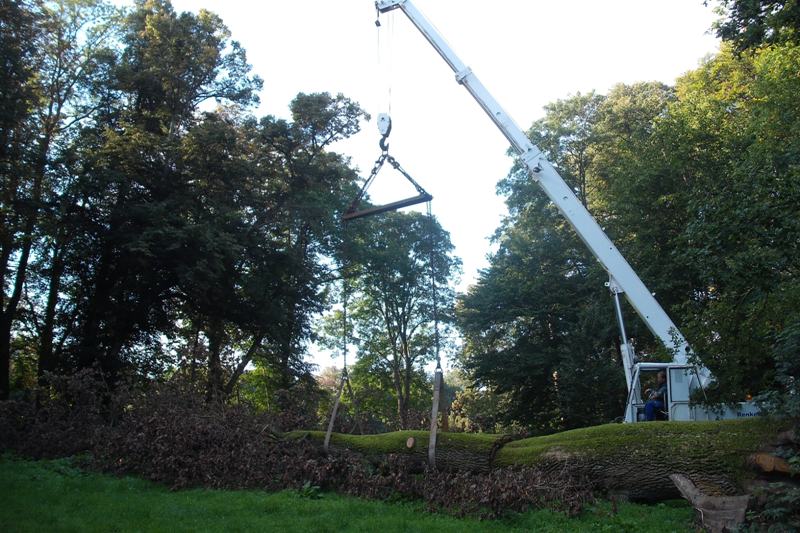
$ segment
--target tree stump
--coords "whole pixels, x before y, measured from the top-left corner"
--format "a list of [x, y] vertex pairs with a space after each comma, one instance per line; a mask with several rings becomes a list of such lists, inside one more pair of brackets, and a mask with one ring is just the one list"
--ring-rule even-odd
[[751, 496], [746, 495], [736, 496], [708, 496], [703, 494], [690, 479], [680, 474], [670, 474], [670, 478], [681, 493], [699, 513], [703, 527], [707, 528], [713, 533], [734, 530], [744, 522], [747, 507]]

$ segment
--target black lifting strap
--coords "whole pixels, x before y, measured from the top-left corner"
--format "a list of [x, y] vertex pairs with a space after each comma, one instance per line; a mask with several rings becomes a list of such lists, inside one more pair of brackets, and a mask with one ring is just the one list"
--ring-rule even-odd
[[[429, 202], [434, 198], [412, 178], [388, 152], [388, 146], [386, 142], [389, 132], [387, 131], [382, 137], [379, 143], [382, 151], [380, 156], [375, 162], [372, 170], [358, 194], [341, 218], [346, 221], [378, 214], [425, 202]], [[387, 160], [392, 167], [403, 175], [415, 188], [419, 194], [415, 196], [383, 205], [370, 207], [362, 210], [358, 209], [361, 204], [368, 189]]]

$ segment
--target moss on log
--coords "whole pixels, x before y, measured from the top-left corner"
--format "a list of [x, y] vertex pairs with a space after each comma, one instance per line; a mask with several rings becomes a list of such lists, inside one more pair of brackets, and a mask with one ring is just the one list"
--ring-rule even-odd
[[[437, 465], [444, 469], [487, 471], [492, 467], [492, 461], [497, 451], [502, 445], [511, 439], [505, 435], [473, 434], [440, 432], [437, 439], [436, 452]], [[392, 453], [408, 454], [416, 456], [426, 463], [429, 438], [429, 431], [397, 431], [389, 433], [373, 435], [354, 435], [333, 433], [331, 437], [331, 446], [335, 448], [345, 448], [370, 457]], [[324, 440], [325, 433], [321, 431], [294, 431], [284, 435], [289, 439], [309, 438], [321, 444]], [[409, 438], [413, 438], [413, 447], [408, 447]]]
[[[486, 472], [489, 468], [531, 466], [546, 470], [563, 468], [565, 463], [582, 471], [596, 489], [638, 500], [655, 500], [680, 497], [677, 489], [669, 478], [672, 473], [688, 477], [703, 493], [710, 495], [730, 495], [740, 493], [754, 475], [747, 462], [750, 456], [774, 443], [782, 427], [781, 422], [765, 418], [752, 419], [711, 422], [664, 422], [633, 424], [611, 424], [563, 432], [553, 435], [516, 440], [504, 435], [440, 433], [437, 442], [437, 466], [446, 469], [464, 469]], [[332, 434], [333, 447], [345, 448], [372, 457], [393, 453], [414, 454], [424, 461], [427, 456], [428, 431], [399, 431], [377, 435], [356, 435]], [[309, 438], [322, 444], [324, 432], [289, 432], [285, 438]], [[406, 444], [409, 437], [414, 437], [415, 445], [409, 449]]]
[[669, 422], [623, 425], [607, 425], [565, 432], [554, 435], [510, 442], [498, 452], [494, 465], [534, 464], [554, 468], [566, 461], [579, 465], [600, 489], [638, 499], [653, 500], [680, 496], [669, 478], [669, 474], [682, 474], [691, 480], [703, 493], [711, 495], [729, 495], [739, 493], [752, 476], [747, 464], [748, 456], [773, 442], [781, 428], [778, 422], [764, 418], [713, 422]]

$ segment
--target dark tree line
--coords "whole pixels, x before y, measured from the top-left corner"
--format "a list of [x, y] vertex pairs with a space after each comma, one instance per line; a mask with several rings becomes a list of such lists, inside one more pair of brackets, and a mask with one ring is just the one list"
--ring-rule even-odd
[[301, 94], [291, 103], [292, 120], [253, 117], [248, 111], [257, 101], [262, 81], [252, 74], [244, 51], [217, 16], [208, 12], [176, 13], [167, 0], [142, 0], [126, 11], [98, 1], [51, 2], [4, 0], [0, 4], [0, 45], [3, 51], [0, 129], [0, 276], [0, 398], [7, 398], [12, 386], [23, 388], [32, 376], [98, 366], [113, 380], [131, 374], [153, 376], [175, 367], [206, 383], [209, 397], [228, 395], [249, 363], [256, 361], [268, 367], [276, 386], [287, 388], [307, 373], [301, 346], [310, 334], [311, 316], [323, 306], [321, 283], [327, 275], [321, 257], [331, 254], [338, 210], [351, 195], [356, 176], [343, 157], [329, 150], [331, 143], [358, 132], [364, 112], [344, 95]]

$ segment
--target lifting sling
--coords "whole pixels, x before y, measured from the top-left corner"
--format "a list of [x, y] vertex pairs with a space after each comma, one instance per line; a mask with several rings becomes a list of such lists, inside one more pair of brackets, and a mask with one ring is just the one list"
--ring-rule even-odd
[[[381, 114], [378, 119], [378, 126], [382, 136], [380, 141], [381, 155], [376, 161], [370, 174], [358, 194], [342, 217], [346, 221], [378, 214], [425, 202], [427, 203], [427, 213], [431, 228], [429, 233], [430, 251], [430, 273], [433, 304], [436, 369], [434, 375], [434, 387], [431, 414], [428, 453], [428, 463], [431, 468], [435, 468], [435, 451], [437, 438], [439, 407], [443, 382], [443, 373], [441, 365], [436, 276], [434, 261], [435, 256], [434, 221], [431, 209], [432, 196], [413, 179], [388, 152], [387, 139], [391, 130], [391, 121], [388, 115]], [[380, 206], [375, 206], [358, 210], [367, 190], [386, 161], [413, 185], [419, 194], [415, 196]], [[345, 383], [350, 386], [345, 365], [341, 381], [325, 438], [325, 451], [328, 451], [330, 437], [343, 387]]]
[[434, 376], [434, 386], [429, 437], [428, 456], [428, 463], [431, 468], [435, 468], [435, 452], [437, 439], [439, 406], [443, 381], [443, 373], [441, 365], [440, 348], [438, 306], [435, 261], [435, 254], [434, 221], [431, 209], [431, 203], [427, 202], [427, 213], [431, 228], [429, 233], [430, 251], [430, 276], [433, 308], [434, 324], [434, 338], [436, 365]]
[[[425, 202], [429, 202], [434, 198], [423, 188], [404, 170], [393, 156], [389, 155], [388, 150], [387, 138], [391, 130], [391, 121], [388, 115], [383, 114], [379, 115], [379, 128], [383, 136], [379, 143], [381, 154], [374, 164], [372, 170], [355, 199], [351, 203], [341, 219], [346, 221], [382, 213]], [[383, 166], [387, 162], [413, 185], [418, 195], [379, 206], [374, 206], [363, 209], [359, 209], [368, 189]]]
[[348, 335], [347, 312], [347, 289], [345, 284], [343, 296], [343, 343], [342, 347], [343, 353], [343, 369], [336, 397], [326, 432], [323, 446], [325, 453], [329, 453], [329, 445], [339, 406], [343, 390], [346, 385], [348, 393], [353, 402], [355, 423], [353, 429], [359, 428], [363, 434], [363, 428], [360, 427], [360, 423], [358, 411], [358, 402], [350, 383], [347, 367], [347, 351]]

